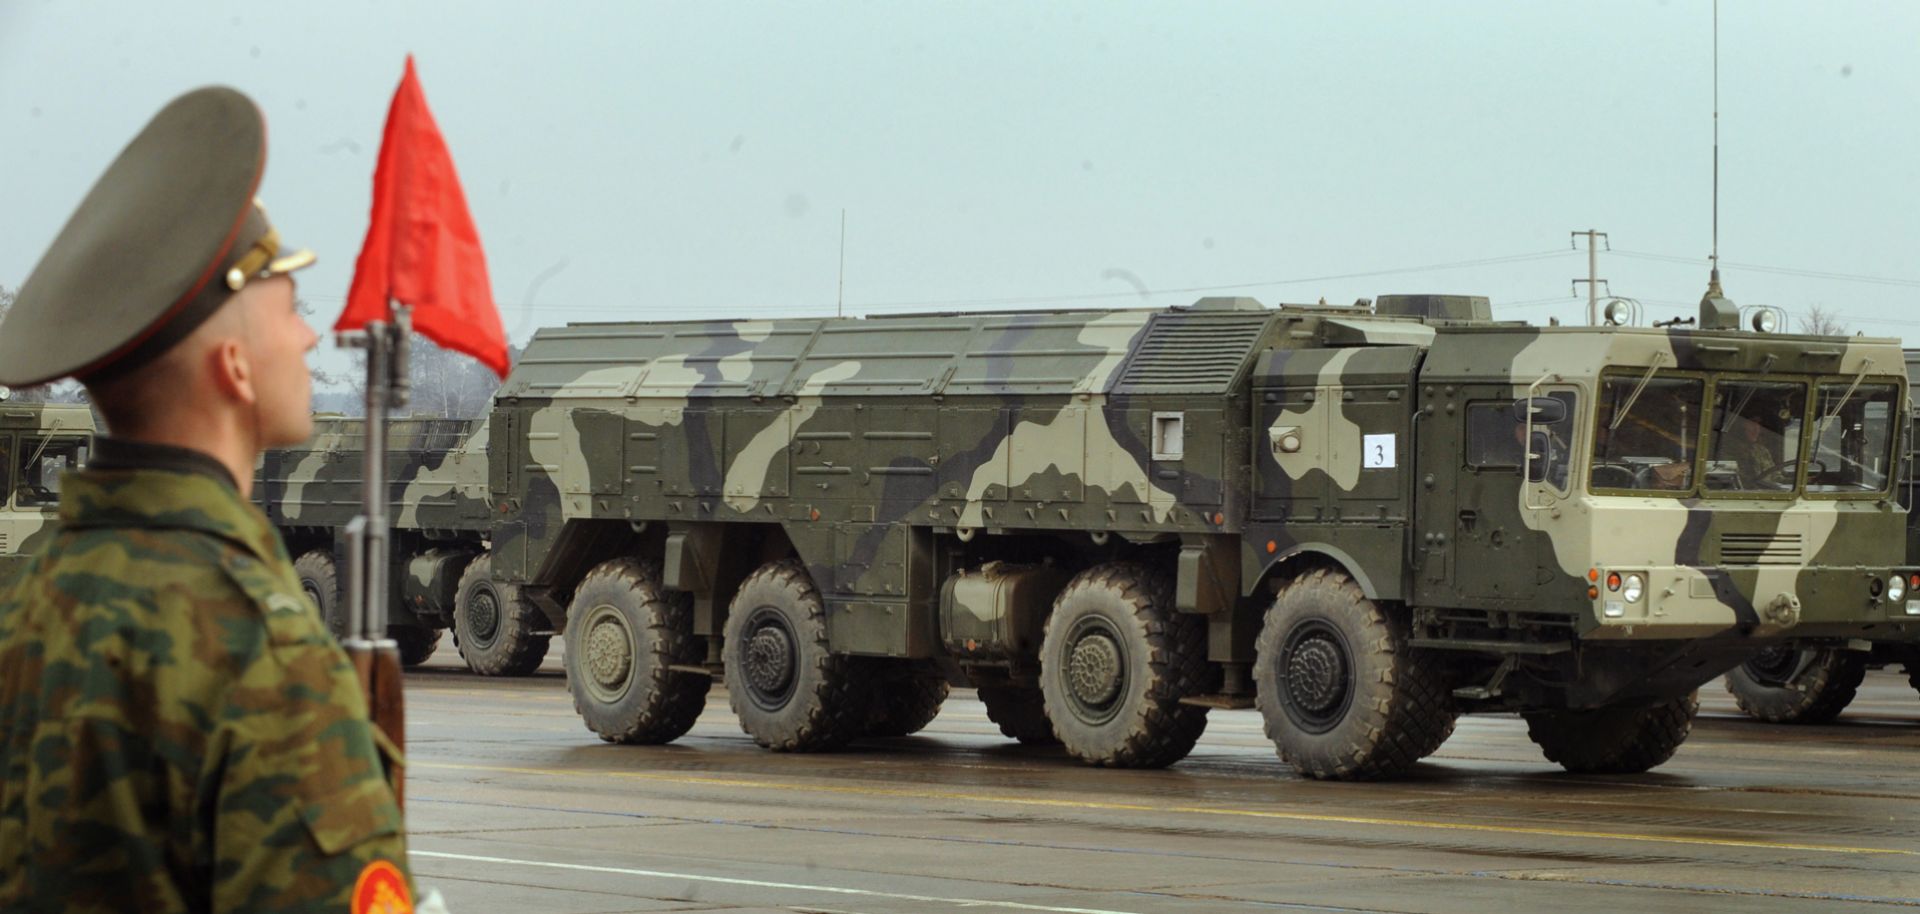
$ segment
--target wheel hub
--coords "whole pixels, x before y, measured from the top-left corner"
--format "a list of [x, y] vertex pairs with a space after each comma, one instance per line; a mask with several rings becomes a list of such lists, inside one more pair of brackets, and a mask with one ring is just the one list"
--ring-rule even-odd
[[1346, 696], [1347, 665], [1345, 656], [1339, 645], [1325, 637], [1313, 636], [1297, 644], [1289, 656], [1285, 672], [1288, 694], [1299, 708], [1315, 715], [1324, 714], [1337, 706]]
[[767, 624], [755, 631], [749, 638], [745, 648], [746, 679], [753, 688], [764, 695], [772, 696], [784, 692], [793, 680], [795, 663], [793, 642], [784, 628]]
[[1783, 646], [1776, 646], [1765, 649], [1753, 656], [1744, 666], [1749, 675], [1762, 684], [1778, 687], [1788, 684], [1797, 671], [1799, 651]]
[[489, 643], [497, 633], [499, 618], [499, 608], [496, 595], [489, 590], [483, 589], [473, 595], [466, 620], [469, 630], [468, 637], [480, 644]]
[[618, 689], [629, 677], [633, 661], [632, 643], [623, 625], [614, 618], [602, 618], [590, 631], [586, 640], [587, 667], [596, 685], [609, 691]]
[[1088, 706], [1099, 706], [1111, 701], [1121, 689], [1121, 659], [1120, 650], [1111, 637], [1102, 631], [1081, 637], [1074, 645], [1068, 661], [1068, 682], [1075, 697]]

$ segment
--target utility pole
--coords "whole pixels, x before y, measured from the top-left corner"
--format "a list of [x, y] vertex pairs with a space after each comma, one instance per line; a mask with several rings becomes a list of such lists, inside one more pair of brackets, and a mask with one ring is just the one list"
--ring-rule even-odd
[[[1587, 325], [1592, 326], [1598, 324], [1598, 305], [1599, 287], [1608, 281], [1597, 276], [1597, 245], [1599, 240], [1608, 238], [1607, 233], [1590, 229], [1583, 232], [1577, 231], [1569, 233], [1574, 240], [1583, 235], [1587, 238], [1587, 251], [1589, 255], [1589, 270], [1587, 279], [1576, 279], [1572, 281], [1576, 288], [1581, 283], [1586, 283], [1589, 287], [1589, 294], [1587, 312]], [[1607, 294], [1611, 294], [1609, 285]]]
[[841, 214], [839, 264], [839, 275], [836, 305], [836, 317], [844, 317], [844, 289], [845, 255], [846, 211], [843, 207]]

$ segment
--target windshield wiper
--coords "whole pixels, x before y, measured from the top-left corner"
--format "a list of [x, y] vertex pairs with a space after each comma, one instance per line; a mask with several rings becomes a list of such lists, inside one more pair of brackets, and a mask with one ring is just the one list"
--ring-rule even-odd
[[1609, 431], [1617, 430], [1624, 420], [1657, 371], [1664, 353], [1656, 352], [1649, 367], [1629, 396], [1625, 403], [1614, 416], [1608, 427]]
[[[1737, 416], [1744, 417], [1746, 407], [1750, 404], [1751, 399], [1759, 392], [1758, 384], [1747, 387], [1738, 404], [1734, 406], [1725, 413], [1716, 431], [1723, 433], [1730, 427], [1733, 419]], [[1757, 374], [1752, 377], [1753, 381], [1764, 378], [1770, 371], [1776, 359], [1776, 355], [1768, 352]]]
[[1870, 358], [1865, 358], [1860, 369], [1838, 403], [1827, 413], [1821, 419], [1822, 424], [1830, 423], [1848, 403], [1875, 362]]

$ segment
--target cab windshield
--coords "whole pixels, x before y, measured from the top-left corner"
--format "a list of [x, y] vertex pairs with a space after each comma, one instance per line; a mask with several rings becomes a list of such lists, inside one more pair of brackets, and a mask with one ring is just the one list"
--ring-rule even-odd
[[1703, 408], [1704, 380], [1653, 374], [1603, 376], [1599, 389], [1596, 430], [1590, 484], [1593, 489], [1682, 491], [1692, 489], [1696, 447]]
[[1896, 385], [1837, 381], [1819, 383], [1807, 475], [1808, 493], [1880, 492], [1886, 489], [1888, 478], [1895, 466], [1892, 451], [1895, 409], [1899, 401]]
[[1704, 483], [1709, 491], [1756, 492], [1792, 492], [1797, 482], [1800, 444], [1806, 410], [1807, 386], [1804, 382], [1722, 380], [1714, 386], [1714, 416], [1707, 448]]
[[1725, 495], [1847, 495], [1885, 492], [1897, 465], [1894, 450], [1900, 395], [1898, 384], [1854, 378], [1800, 379], [1789, 377], [1694, 377], [1656, 373], [1606, 375], [1600, 382], [1590, 489]]

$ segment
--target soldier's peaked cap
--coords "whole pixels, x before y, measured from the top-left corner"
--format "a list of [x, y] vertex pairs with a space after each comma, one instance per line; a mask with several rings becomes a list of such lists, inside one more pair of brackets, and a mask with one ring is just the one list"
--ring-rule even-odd
[[0, 328], [0, 384], [29, 385], [71, 376], [86, 380], [112, 377], [146, 364], [190, 334], [250, 280], [310, 265], [314, 255], [301, 249], [287, 253], [255, 197], [265, 166], [265, 124], [259, 109], [242, 92], [209, 86], [174, 99], [132, 140], [91, 189], [27, 279]]

